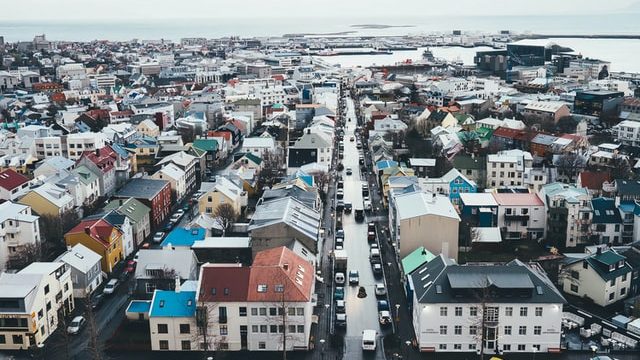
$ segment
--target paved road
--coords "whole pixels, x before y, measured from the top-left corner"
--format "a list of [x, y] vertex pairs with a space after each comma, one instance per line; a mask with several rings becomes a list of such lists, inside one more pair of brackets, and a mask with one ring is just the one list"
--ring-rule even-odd
[[[380, 329], [377, 316], [377, 306], [374, 288], [376, 282], [380, 282], [384, 280], [374, 278], [368, 254], [370, 248], [367, 239], [367, 221], [357, 223], [352, 213], [343, 215], [343, 226], [345, 233], [345, 248], [349, 257], [348, 262], [348, 270], [355, 270], [359, 271], [360, 285], [366, 289], [367, 297], [358, 299], [358, 286], [345, 286], [346, 311], [347, 315], [347, 326], [345, 340], [345, 358], [352, 359], [377, 358], [382, 359], [381, 339], [379, 339], [376, 353], [367, 354], [363, 353], [361, 346], [362, 331], [366, 329], [375, 329], [381, 335], [385, 329]], [[356, 142], [349, 141], [356, 127], [356, 118], [352, 98], [347, 99], [347, 118], [351, 118], [352, 122], [346, 122], [345, 129], [345, 140], [343, 164], [345, 169], [350, 167], [353, 171], [353, 175], [346, 175], [346, 171], [343, 171], [345, 202], [352, 202], [354, 209], [362, 206], [363, 202], [361, 188], [363, 181], [360, 174], [359, 153], [356, 147]]]

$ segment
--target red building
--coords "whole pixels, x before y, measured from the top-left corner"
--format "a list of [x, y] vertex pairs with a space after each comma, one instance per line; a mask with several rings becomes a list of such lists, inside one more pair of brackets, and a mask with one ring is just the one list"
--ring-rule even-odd
[[137, 178], [129, 181], [115, 196], [117, 198], [135, 198], [147, 206], [151, 209], [150, 216], [151, 228], [158, 229], [170, 213], [172, 204], [170, 183], [164, 180], [146, 179]]

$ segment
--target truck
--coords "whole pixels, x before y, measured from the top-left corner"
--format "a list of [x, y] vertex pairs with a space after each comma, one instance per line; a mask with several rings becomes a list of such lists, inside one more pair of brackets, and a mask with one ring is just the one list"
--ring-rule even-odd
[[341, 272], [346, 273], [347, 269], [348, 260], [348, 256], [346, 250], [334, 250], [333, 254], [334, 266], [334, 272]]
[[375, 351], [376, 349], [376, 338], [377, 334], [376, 330], [371, 329], [367, 329], [362, 331], [362, 349], [365, 351]]

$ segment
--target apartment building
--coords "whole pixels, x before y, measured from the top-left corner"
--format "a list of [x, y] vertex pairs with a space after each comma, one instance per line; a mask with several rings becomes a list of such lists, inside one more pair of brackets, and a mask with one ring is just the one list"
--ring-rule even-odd
[[548, 242], [556, 246], [570, 248], [589, 243], [592, 219], [592, 213], [591, 196], [587, 188], [578, 188], [574, 185], [559, 183], [551, 183], [543, 186], [539, 195], [544, 204], [547, 211], [547, 229], [545, 235]]
[[85, 151], [94, 151], [103, 148], [106, 144], [106, 137], [101, 133], [85, 132], [87, 133], [74, 133], [66, 136], [66, 146], [67, 158], [74, 161], [79, 159]]
[[0, 272], [7, 270], [7, 262], [11, 256], [20, 253], [20, 248], [26, 245], [39, 243], [41, 240], [39, 228], [39, 217], [32, 214], [29, 206], [6, 201], [0, 205]]
[[413, 324], [420, 352], [457, 352], [480, 353], [482, 346], [483, 354], [522, 353], [551, 353], [560, 351], [562, 327], [562, 307], [566, 301], [538, 264], [528, 264], [515, 260], [503, 265], [459, 265], [441, 255], [416, 269], [408, 276], [409, 286], [413, 291], [412, 299]]
[[57, 330], [61, 315], [65, 316], [71, 313], [75, 307], [71, 277], [71, 272], [65, 263], [56, 262], [52, 263], [34, 262], [16, 274], [6, 273], [0, 274], [0, 288], [2, 292], [0, 296], [0, 303], [4, 306], [0, 307], [0, 350], [25, 350], [33, 346], [41, 345]]
[[636, 146], [640, 146], [640, 121], [624, 120], [617, 124], [612, 127], [612, 136], [618, 140], [621, 144], [625, 145]]
[[502, 229], [506, 240], [536, 240], [543, 237], [546, 227], [546, 210], [544, 204], [537, 194], [533, 193], [494, 193], [493, 195], [498, 205], [498, 227]]
[[487, 163], [486, 170], [487, 176], [486, 187], [517, 186], [523, 186], [525, 183], [525, 173], [529, 171], [532, 167], [533, 161], [533, 157], [528, 151], [517, 150], [508, 150], [502, 151], [496, 154], [491, 154], [487, 156]]

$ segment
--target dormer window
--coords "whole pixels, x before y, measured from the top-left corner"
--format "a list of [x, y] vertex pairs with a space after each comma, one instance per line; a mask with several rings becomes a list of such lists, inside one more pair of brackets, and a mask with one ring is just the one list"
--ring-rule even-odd
[[624, 261], [622, 260], [618, 262], [618, 268], [620, 268], [624, 267]]
[[262, 293], [263, 293], [267, 292], [268, 286], [265, 284], [258, 284], [257, 288], [257, 292]]
[[610, 272], [615, 270], [616, 268], [615, 264], [613, 264], [609, 266], [609, 270]]

